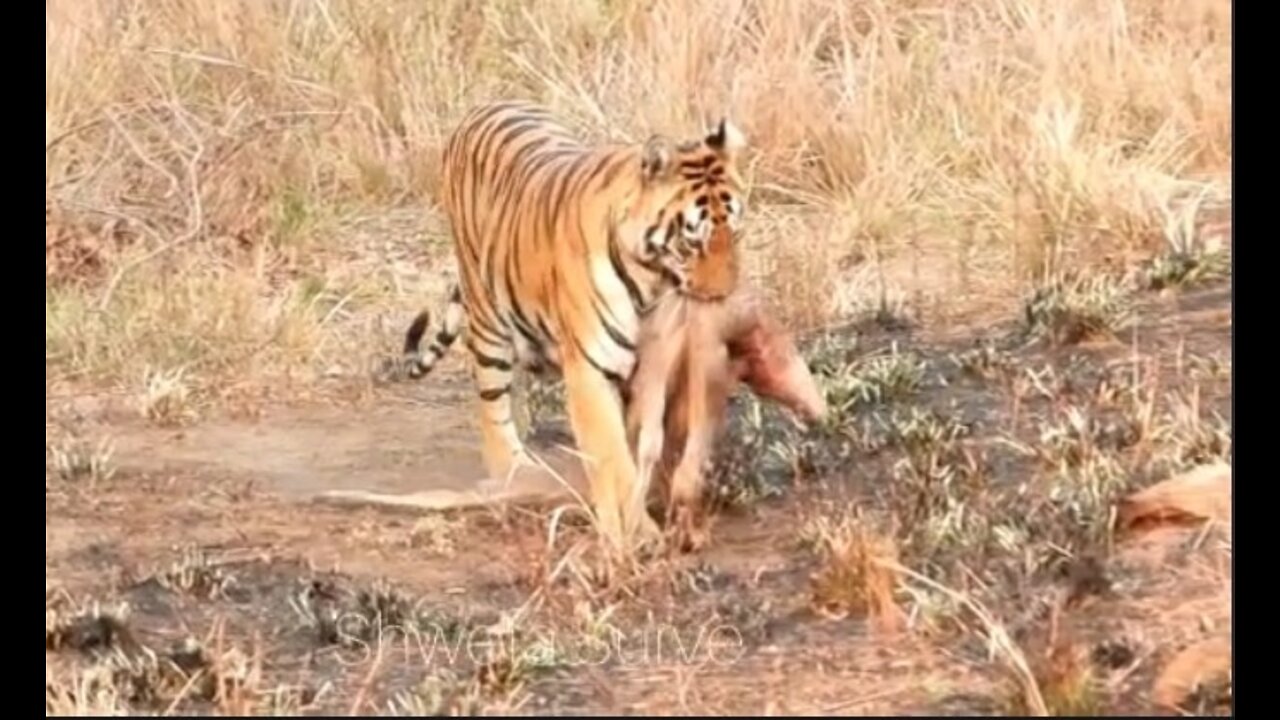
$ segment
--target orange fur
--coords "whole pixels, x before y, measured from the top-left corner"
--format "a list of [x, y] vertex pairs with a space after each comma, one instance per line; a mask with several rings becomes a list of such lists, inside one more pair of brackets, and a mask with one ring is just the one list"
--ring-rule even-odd
[[634, 460], [628, 448], [620, 393], [634, 366], [641, 320], [647, 308], [665, 291], [710, 300], [725, 297], [737, 287], [738, 263], [734, 229], [744, 208], [736, 159], [741, 136], [725, 121], [705, 135], [681, 144], [658, 136], [638, 144], [586, 145], [539, 107], [522, 101], [483, 105], [465, 116], [444, 147], [441, 199], [452, 229], [460, 282], [452, 288], [444, 320], [425, 356], [417, 351], [428, 326], [428, 313], [420, 313], [405, 335], [405, 360], [411, 377], [428, 373], [465, 326], [478, 395], [485, 461], [491, 476], [503, 477], [528, 458], [513, 421], [510, 392], [515, 366], [563, 374], [570, 422], [590, 480], [592, 500], [600, 530], [616, 544], [657, 531], [636, 496]]
[[787, 332], [762, 307], [757, 296], [743, 290], [722, 302], [708, 303], [673, 297], [663, 302], [646, 321], [642, 329], [638, 365], [631, 381], [627, 420], [629, 444], [636, 455], [640, 486], [646, 490], [656, 478], [665, 495], [668, 522], [672, 523], [684, 550], [700, 546], [706, 537], [699, 529], [703, 471], [722, 430], [729, 400], [741, 381], [762, 397], [775, 400], [807, 420], [819, 420], [826, 412], [825, 400]]

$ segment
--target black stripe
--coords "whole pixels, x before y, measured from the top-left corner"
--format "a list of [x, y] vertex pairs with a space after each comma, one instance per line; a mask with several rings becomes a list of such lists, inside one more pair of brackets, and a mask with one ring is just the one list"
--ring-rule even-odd
[[637, 262], [644, 268], [649, 271], [656, 274], [663, 275], [667, 273], [668, 271], [664, 265], [660, 263], [655, 259], [641, 258], [637, 258]]
[[[530, 200], [537, 201], [533, 188], [538, 187], [536, 179], [551, 163], [568, 155], [579, 154], [578, 151], [548, 150], [543, 147], [538, 155], [532, 159], [517, 172], [510, 173], [499, 197], [500, 201], [495, 217], [499, 218], [497, 232], [499, 236], [512, 238], [512, 252], [519, 252], [522, 236], [518, 235], [515, 228], [521, 217], [521, 212], [533, 212], [536, 216], [538, 205], [534, 205], [531, 210], [528, 206]], [[527, 149], [522, 147], [520, 153]]]
[[637, 284], [627, 271], [621, 256], [615, 227], [610, 223], [608, 228], [607, 235], [608, 254], [611, 265], [616, 275], [624, 285], [631, 300], [633, 307], [638, 311], [646, 304], [643, 296]]
[[[467, 160], [472, 167], [469, 208], [476, 208], [479, 202], [478, 194], [480, 185], [485, 179], [490, 144], [500, 126], [511, 119], [521, 119], [522, 115], [515, 115], [497, 122], [489, 122], [497, 113], [488, 114], [485, 118], [485, 123], [473, 143], [469, 144], [471, 155]], [[477, 220], [477, 213], [469, 213], [473, 225]], [[479, 236], [478, 227], [472, 227], [472, 236]]]
[[[532, 122], [540, 119], [544, 122], [550, 122], [550, 114], [539, 106], [524, 102], [500, 102], [477, 111], [465, 121], [466, 129], [460, 135], [453, 135], [450, 144], [450, 166], [460, 166], [471, 171], [463, 174], [464, 184], [469, 181], [468, 191], [471, 209], [477, 206], [479, 189], [482, 182], [488, 184], [487, 172], [490, 145], [496, 133], [511, 123], [523, 121]], [[463, 222], [467, 226], [454, 229], [456, 233], [468, 236], [468, 242], [461, 242], [473, 262], [478, 265], [479, 259], [474, 239], [479, 237], [478, 213], [468, 213]], [[451, 188], [451, 194], [457, 199], [460, 195], [462, 188]], [[493, 120], [506, 111], [512, 113], [509, 117], [496, 121]], [[470, 151], [470, 157], [463, 156], [463, 150]]]
[[571, 340], [583, 358], [596, 370], [606, 377], [608, 380], [616, 385], [622, 385], [625, 381], [620, 375], [604, 367], [588, 354], [578, 340], [576, 336], [571, 336]]
[[518, 333], [531, 345], [533, 350], [541, 354], [545, 352], [544, 347], [544, 343], [527, 319], [520, 317], [513, 317], [513, 323]]
[[508, 315], [511, 325], [513, 325], [518, 334], [524, 338], [532, 347], [536, 351], [540, 353], [544, 352], [543, 348], [544, 344], [537, 332], [524, 314], [523, 309], [517, 304], [513, 304]]
[[[592, 309], [598, 316], [602, 325], [611, 339], [622, 348], [634, 353], [635, 346], [631, 339], [619, 330], [614, 323], [618, 320], [617, 315], [601, 293], [594, 276], [588, 268], [587, 281], [590, 291], [590, 300]], [[585, 236], [579, 215], [577, 228], [580, 235]]]
[[460, 149], [471, 144], [473, 136], [478, 132], [483, 135], [489, 128], [488, 124], [491, 119], [500, 113], [518, 108], [518, 104], [511, 102], [500, 102], [477, 111], [465, 120], [466, 128], [458, 142], [455, 149]]
[[489, 198], [497, 207], [497, 211], [489, 207], [490, 212], [489, 217], [498, 219], [499, 238], [503, 236], [501, 232], [511, 219], [511, 205], [520, 202], [521, 191], [516, 188], [523, 188], [527, 185], [526, 178], [530, 176], [519, 163], [524, 153], [534, 151], [539, 143], [531, 142], [517, 151], [508, 167], [507, 172], [498, 178], [498, 182]]
[[[551, 162], [557, 158], [580, 153], [575, 150], [547, 149], [547, 142], [532, 142], [518, 150], [513, 158], [511, 165], [519, 170], [507, 173], [499, 191], [495, 195], [499, 202], [496, 214], [492, 215], [498, 219], [497, 236], [514, 238], [511, 244], [513, 252], [519, 251], [519, 236], [515, 234], [513, 226], [519, 219], [522, 200], [527, 200], [530, 193], [530, 188], [535, 187], [534, 177]], [[528, 154], [537, 154], [527, 164], [521, 165]]]
[[[508, 171], [502, 175], [493, 193], [493, 198], [498, 204], [498, 211], [492, 216], [498, 218], [500, 226], [504, 226], [510, 219], [508, 214], [511, 204], [519, 201], [530, 177], [539, 165], [547, 161], [547, 157], [538, 155], [538, 151], [543, 148], [540, 142], [530, 142], [523, 146], [512, 155], [508, 164]], [[537, 156], [528, 164], [524, 164], [529, 155]]]
[[480, 390], [479, 392], [479, 396], [482, 401], [491, 402], [498, 400], [510, 391], [510, 385], [507, 385], [500, 388]]
[[554, 238], [556, 222], [562, 217], [565, 199], [568, 194], [570, 186], [575, 184], [573, 180], [582, 178], [582, 167], [580, 159], [576, 159], [563, 168], [559, 169], [561, 177], [552, 179], [552, 186], [556, 189], [551, 194], [550, 205], [543, 209], [547, 212], [546, 223], [546, 231], [548, 239]]
[[616, 156], [611, 154], [603, 154], [597, 161], [585, 174], [585, 178], [583, 183], [584, 187], [589, 186], [604, 170], [610, 161], [616, 159]]
[[646, 269], [667, 279], [674, 285], [679, 285], [680, 279], [671, 269], [664, 264], [649, 260], [639, 259], [639, 264]]
[[511, 338], [510, 335], [495, 327], [485, 318], [477, 312], [472, 312], [469, 317], [469, 324], [471, 329], [477, 336], [493, 345], [504, 345], [510, 342]]
[[[459, 236], [456, 241], [466, 250], [466, 255], [472, 266], [478, 267], [480, 258], [478, 214], [467, 210], [471, 207], [475, 207], [480, 179], [474, 167], [468, 167], [463, 179], [463, 188], [458, 191], [459, 196], [459, 202], [463, 207], [463, 214], [454, 230]], [[470, 206], [461, 197], [464, 190], [469, 192], [470, 198]]]
[[593, 300], [592, 303], [595, 310], [600, 317], [600, 321], [606, 332], [615, 343], [627, 351], [634, 353], [636, 349], [635, 344], [624, 334], [613, 326], [605, 316], [605, 313], [599, 303]]
[[[545, 152], [539, 154], [523, 166], [524, 177], [531, 176], [539, 171], [551, 162], [563, 157], [576, 154], [576, 151], [567, 149], [550, 149]], [[527, 147], [532, 147], [537, 144], [531, 144]], [[519, 152], [523, 152], [526, 148], [522, 148]], [[520, 157], [518, 153], [516, 157]]]
[[507, 313], [510, 323], [521, 336], [525, 339], [535, 352], [539, 354], [545, 354], [544, 342], [525, 313], [522, 305], [512, 290], [509, 277], [504, 275], [504, 280], [510, 300], [509, 312]]
[[681, 171], [684, 171], [697, 168], [702, 169], [707, 169], [715, 161], [715, 157], [711, 155], [707, 155], [700, 158], [692, 160], [686, 160], [680, 163], [679, 167]]
[[485, 261], [480, 270], [480, 275], [492, 277], [498, 269], [498, 253], [503, 248], [502, 235], [494, 236], [490, 235], [489, 243], [486, 249]]
[[513, 280], [508, 268], [503, 274], [502, 278], [509, 300], [509, 312], [507, 313], [516, 329], [535, 349], [541, 352], [544, 344], [535, 332], [533, 326], [525, 312], [519, 298], [514, 291]]
[[404, 354], [410, 354], [417, 351], [429, 322], [429, 314], [426, 310], [416, 316], [412, 322], [406, 333], [403, 349]]
[[541, 142], [535, 141], [527, 142], [514, 152], [506, 162], [506, 172], [502, 173], [493, 189], [493, 195], [489, 200], [500, 201], [505, 206], [519, 197], [521, 190], [516, 189], [529, 186], [530, 170], [527, 166], [526, 161], [539, 159], [538, 151], [544, 148]]
[[534, 204], [531, 210], [530, 226], [536, 236], [539, 226], [547, 239], [555, 238], [555, 226], [557, 218], [551, 207], [552, 198], [557, 182], [562, 181], [567, 174], [565, 166], [556, 166], [549, 171], [548, 176], [544, 177], [533, 195]]
[[627, 164], [628, 156], [622, 155], [614, 159], [614, 163], [606, 172], [604, 177], [601, 182], [601, 185], [608, 186], [612, 184], [620, 172]]
[[[522, 118], [504, 129], [506, 134], [494, 143], [492, 149], [488, 152], [486, 160], [491, 159], [496, 163], [502, 163], [503, 153], [515, 142], [529, 134], [537, 131], [545, 125], [540, 120]], [[535, 152], [548, 144], [545, 136], [536, 138], [520, 148], [520, 152], [526, 151]], [[505, 165], [509, 168], [517, 167], [513, 157]]]
[[[495, 212], [489, 216], [496, 219], [497, 225], [493, 237], [504, 238], [511, 236], [510, 228], [517, 216], [517, 212], [522, 196], [522, 191], [514, 188], [518, 180], [522, 189], [525, 185], [523, 173], [509, 173], [505, 179], [505, 183], [495, 195], [498, 204]], [[495, 248], [501, 243], [495, 242]]]
[[541, 121], [523, 114], [515, 114], [501, 119], [492, 124], [484, 142], [478, 144], [477, 151], [482, 167], [487, 167], [490, 160], [499, 157], [503, 149], [514, 140], [541, 125]]
[[[471, 207], [475, 208], [478, 203], [478, 188], [482, 180], [490, 182], [490, 161], [498, 162], [502, 151], [511, 141], [542, 125], [546, 121], [529, 113], [526, 109], [487, 125], [484, 132], [478, 137], [473, 148], [473, 161], [477, 167], [471, 194]], [[539, 145], [536, 141], [530, 145]], [[496, 193], [497, 187], [491, 189]]]
[[555, 338], [541, 316], [537, 317], [538, 326], [542, 334], [546, 339], [548, 343], [555, 343]]
[[[529, 187], [531, 180], [551, 163], [566, 157], [580, 154], [580, 151], [563, 149], [548, 149], [543, 148], [543, 152], [539, 153], [526, 164], [521, 167], [521, 173], [512, 174], [508, 179], [508, 186], [519, 186], [522, 192]], [[513, 163], [523, 161], [525, 149], [537, 146], [537, 142], [521, 149], [513, 159]], [[512, 195], [519, 195], [512, 189], [504, 188], [504, 192], [508, 192]]]
[[484, 368], [495, 369], [501, 371], [511, 371], [512, 365], [507, 361], [487, 355], [479, 350], [473, 345], [469, 343], [468, 348], [476, 360], [477, 364]]

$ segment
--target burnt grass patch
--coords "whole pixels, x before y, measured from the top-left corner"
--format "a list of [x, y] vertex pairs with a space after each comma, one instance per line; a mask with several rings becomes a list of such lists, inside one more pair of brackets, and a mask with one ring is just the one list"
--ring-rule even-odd
[[[723, 510], [753, 513], [790, 495], [844, 499], [826, 504], [828, 527], [847, 522], [845, 505], [856, 507], [862, 519], [841, 539], [846, 568], [810, 557], [808, 567], [864, 606], [883, 603], [867, 554], [886, 541], [895, 560], [1005, 612], [1013, 630], [1044, 623], [1056, 596], [1071, 605], [1112, 594], [1117, 569], [1112, 566], [1114, 508], [1122, 496], [1199, 463], [1231, 460], [1230, 371], [1211, 351], [1230, 347], [1220, 327], [1177, 329], [1143, 321], [1168, 311], [1140, 285], [1109, 277], [1068, 277], [1052, 281], [1030, 294], [1023, 318], [960, 347], [906, 342], [902, 333], [886, 332], [876, 336], [830, 333], [804, 338], [803, 350], [827, 397], [831, 414], [820, 427], [800, 427], [780, 409], [739, 392], [713, 477], [714, 499]], [[972, 633], [973, 618], [937, 592], [896, 596], [921, 623], [953, 638]], [[812, 549], [812, 536], [798, 544]], [[1180, 302], [1194, 308], [1196, 296]]]
[[[71, 680], [47, 681], [46, 700], [58, 709], [78, 712], [89, 699], [106, 697], [130, 711], [154, 712], [171, 706], [188, 712], [225, 711], [233, 700], [251, 712], [347, 709], [360, 675], [381, 657], [417, 658], [418, 662], [386, 662], [382, 681], [389, 687], [407, 688], [420, 682], [424, 672], [452, 666], [454, 672], [485, 673], [484, 665], [503, 662], [500, 654], [487, 645], [482, 653], [468, 647], [501, 617], [495, 602], [517, 604], [522, 596], [515, 588], [496, 588], [479, 604], [439, 592], [422, 594], [387, 581], [318, 570], [300, 560], [265, 556], [228, 560], [211, 551], [189, 546], [175, 551], [173, 562], [119, 590], [112, 598], [76, 600], [62, 592], [46, 593], [46, 651], [74, 672]], [[309, 679], [301, 685], [295, 685], [300, 672]], [[228, 684], [239, 694], [231, 699]]]
[[[743, 391], [732, 400], [725, 440], [718, 446], [708, 485], [709, 500], [722, 518], [774, 519], [818, 497], [831, 528], [844, 523], [844, 536], [826, 538], [826, 551], [801, 537], [780, 582], [742, 583], [703, 565], [684, 569], [676, 591], [687, 602], [698, 598], [698, 588], [722, 588], [718, 595], [742, 597], [770, 642], [786, 636], [798, 618], [813, 618], [779, 596], [815, 575], [861, 606], [885, 605], [883, 589], [860, 587], [876, 576], [870, 556], [879, 552], [1006, 613], [1014, 632], [1044, 622], [1054, 597], [1063, 593], [1071, 604], [1110, 594], [1114, 584], [1112, 520], [1118, 498], [1197, 463], [1231, 459], [1230, 371], [1214, 353], [1229, 347], [1219, 327], [1172, 328], [1162, 319], [1171, 309], [1147, 291], [1156, 285], [1119, 276], [1067, 274], [1031, 290], [1018, 318], [960, 346], [919, 343], [908, 326], [889, 326], [822, 332], [801, 339], [801, 348], [826, 395], [831, 414], [819, 427], [801, 426], [784, 411]], [[961, 607], [935, 592], [895, 596], [920, 623], [948, 636], [972, 635], [972, 622]], [[1180, 299], [1174, 313], [1207, 301], [1223, 303], [1222, 288], [1198, 277], [1203, 286]], [[858, 523], [843, 517], [847, 505], [860, 510]], [[786, 520], [796, 529], [807, 521], [792, 514]]]
[[[1112, 514], [1118, 497], [1196, 463], [1231, 457], [1230, 373], [1195, 330], [1173, 343], [1169, 327], [1142, 324], [1155, 312], [1140, 294], [1123, 314], [1144, 333], [1136, 342], [1101, 342], [1036, 330], [1019, 320], [963, 345], [931, 345], [898, 326], [820, 333], [800, 340], [832, 411], [821, 426], [802, 426], [780, 409], [741, 391], [734, 399], [708, 487], [717, 515], [706, 551], [655, 559], [626, 582], [610, 586], [574, 547], [592, 534], [565, 514], [550, 545], [550, 513], [471, 518], [465, 525], [414, 524], [408, 553], [436, 548], [433, 563], [453, 563], [479, 537], [538, 545], [533, 563], [500, 583], [482, 572], [459, 588], [323, 570], [289, 557], [195, 546], [180, 547], [137, 578], [100, 598], [46, 595], [47, 709], [64, 713], [126, 708], [135, 712], [350, 712], [417, 715], [603, 711], [652, 706], [654, 677], [667, 685], [695, 670], [768, 678], [779, 659], [831, 668], [903, 662], [874, 640], [878, 633], [907, 631], [981, 667], [994, 668], [982, 624], [970, 607], [934, 587], [905, 582], [899, 565], [956, 590], [1001, 620], [1016, 644], [1031, 643], [1061, 609], [1128, 593], [1130, 568], [1113, 562]], [[1062, 712], [1102, 712], [1120, 705], [1085, 678], [1127, 672], [1143, 649], [1109, 629], [1084, 634], [1083, 656], [1033, 667], [1053, 707]], [[966, 688], [963, 707], [1023, 713], [1029, 709], [1005, 689], [1003, 671], [991, 669], [985, 683]], [[923, 712], [947, 712], [961, 696], [944, 690], [914, 700]], [[761, 710], [749, 687], [713, 702], [717, 709]], [[536, 416], [554, 415], [554, 393], [539, 397]], [[1085, 309], [1114, 307], [1110, 288]], [[1185, 358], [1170, 362], [1171, 346], [1186, 347]], [[718, 651], [733, 663], [706, 663]]]

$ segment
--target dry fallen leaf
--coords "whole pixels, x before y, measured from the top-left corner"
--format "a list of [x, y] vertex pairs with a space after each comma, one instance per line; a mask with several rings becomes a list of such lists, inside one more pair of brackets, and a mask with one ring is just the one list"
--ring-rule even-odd
[[1180, 524], [1209, 520], [1231, 523], [1231, 466], [1223, 463], [1202, 466], [1154, 485], [1123, 499], [1118, 508], [1117, 529], [1121, 531], [1150, 528], [1168, 524]]
[[1229, 637], [1220, 637], [1199, 642], [1186, 648], [1173, 658], [1153, 684], [1152, 699], [1156, 704], [1170, 710], [1179, 711], [1186, 702], [1201, 687], [1227, 677], [1231, 670], [1231, 646]]

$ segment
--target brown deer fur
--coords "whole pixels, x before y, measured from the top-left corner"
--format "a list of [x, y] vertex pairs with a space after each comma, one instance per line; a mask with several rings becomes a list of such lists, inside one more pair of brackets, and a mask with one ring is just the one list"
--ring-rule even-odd
[[637, 493], [630, 501], [642, 506], [656, 476], [665, 497], [668, 519], [684, 550], [696, 548], [706, 540], [700, 520], [703, 472], [724, 425], [727, 403], [742, 381], [759, 396], [777, 401], [806, 420], [815, 421], [826, 413], [825, 401], [789, 334], [766, 312], [760, 297], [746, 289], [721, 302], [693, 301], [673, 294], [660, 302], [643, 321], [637, 366], [629, 384], [627, 411], [628, 440], [637, 463]]

